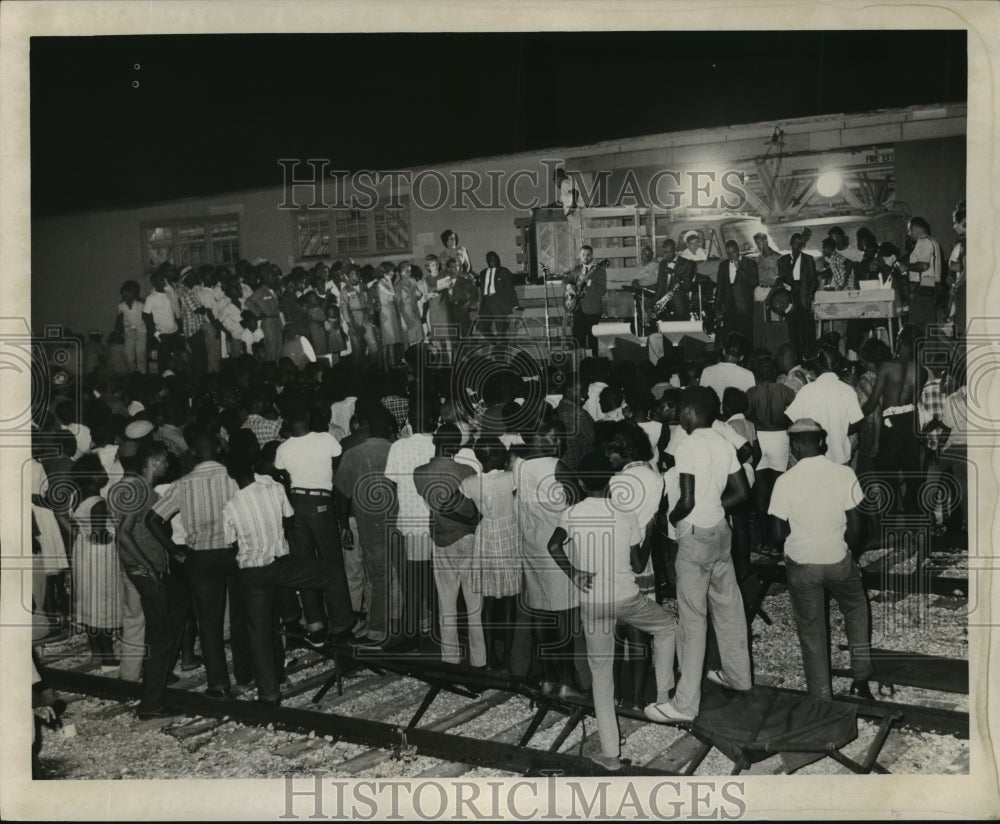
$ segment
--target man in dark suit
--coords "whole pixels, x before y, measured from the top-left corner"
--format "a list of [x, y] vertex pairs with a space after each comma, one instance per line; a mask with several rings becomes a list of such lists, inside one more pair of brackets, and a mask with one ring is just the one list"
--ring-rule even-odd
[[487, 267], [480, 272], [479, 283], [481, 297], [479, 313], [478, 327], [483, 335], [490, 337], [502, 337], [507, 331], [509, 323], [509, 316], [515, 311], [521, 310], [513, 282], [512, 274], [506, 267], [502, 267], [499, 255], [494, 251], [489, 251], [486, 256]]
[[580, 348], [590, 348], [594, 357], [598, 357], [598, 343], [596, 338], [591, 332], [593, 326], [599, 322], [603, 309], [603, 299], [607, 289], [607, 273], [604, 265], [593, 263], [593, 250], [591, 246], [583, 245], [580, 252], [580, 264], [573, 268], [566, 280], [574, 285], [577, 291], [577, 301], [572, 317], [572, 335]]
[[690, 309], [690, 298], [697, 272], [695, 261], [677, 256], [676, 241], [668, 238], [663, 244], [664, 256], [659, 265], [657, 283], [654, 299], [654, 304], [672, 288], [676, 286], [669, 305], [671, 315], [684, 320], [689, 319]]
[[753, 334], [754, 290], [758, 283], [758, 271], [755, 261], [748, 257], [741, 258], [738, 243], [730, 239], [726, 244], [727, 259], [720, 261], [716, 284], [716, 311], [723, 327], [728, 332], [738, 332], [752, 345]]
[[791, 252], [779, 258], [777, 283], [790, 292], [792, 300], [785, 313], [788, 325], [790, 342], [795, 347], [800, 358], [811, 348], [815, 341], [815, 323], [812, 309], [814, 296], [818, 287], [818, 279], [813, 257], [802, 251], [804, 236], [797, 233], [791, 236], [790, 241]]

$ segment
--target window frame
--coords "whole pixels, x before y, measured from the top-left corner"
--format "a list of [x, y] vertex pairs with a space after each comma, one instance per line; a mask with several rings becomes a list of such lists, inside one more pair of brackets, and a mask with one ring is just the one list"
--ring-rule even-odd
[[[403, 194], [400, 199], [401, 207], [391, 208], [386, 204], [378, 204], [369, 209], [356, 209], [364, 219], [368, 248], [364, 251], [338, 251], [337, 213], [347, 210], [334, 208], [322, 209], [301, 208], [292, 212], [292, 231], [295, 247], [296, 261], [311, 261], [330, 260], [347, 257], [366, 258], [406, 254], [412, 254], [413, 249], [410, 199], [408, 194]], [[409, 238], [409, 245], [379, 249], [377, 241], [378, 229], [376, 225], [376, 214], [379, 209], [384, 209], [390, 216], [402, 211]], [[324, 254], [304, 255], [299, 232], [299, 220], [301, 216], [320, 217], [320, 229], [329, 235], [328, 251]]]
[[[172, 265], [178, 266], [191, 265], [179, 261], [180, 228], [200, 225], [203, 232], [203, 246], [205, 259], [196, 265], [231, 266], [242, 257], [242, 223], [240, 213], [233, 213], [193, 216], [183, 216], [141, 221], [139, 226], [143, 273], [148, 275], [156, 270], [157, 266], [150, 266], [149, 261], [147, 234], [150, 230], [168, 227], [171, 231], [171, 249]], [[233, 261], [215, 260], [215, 243], [212, 232], [213, 226], [224, 223], [236, 223], [236, 255]]]

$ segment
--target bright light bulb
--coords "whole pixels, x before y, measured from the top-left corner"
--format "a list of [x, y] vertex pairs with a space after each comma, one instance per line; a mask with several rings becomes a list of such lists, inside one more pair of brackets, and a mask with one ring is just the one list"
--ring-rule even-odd
[[824, 197], [832, 197], [839, 193], [843, 184], [843, 179], [840, 173], [836, 171], [828, 171], [821, 174], [817, 181], [817, 191]]

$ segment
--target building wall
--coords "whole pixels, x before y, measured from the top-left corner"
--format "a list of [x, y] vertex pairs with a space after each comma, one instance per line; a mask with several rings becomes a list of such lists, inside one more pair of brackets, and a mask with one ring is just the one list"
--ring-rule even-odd
[[952, 137], [897, 143], [895, 147], [896, 191], [897, 197], [908, 205], [911, 214], [924, 217], [930, 223], [932, 234], [940, 243], [944, 254], [949, 254], [955, 236], [951, 216], [955, 204], [966, 196], [966, 143], [964, 138]]

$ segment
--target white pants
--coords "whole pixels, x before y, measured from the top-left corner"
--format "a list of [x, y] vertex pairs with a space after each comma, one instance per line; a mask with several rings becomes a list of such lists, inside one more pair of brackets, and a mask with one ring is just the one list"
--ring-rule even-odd
[[458, 596], [460, 589], [466, 604], [469, 639], [469, 665], [480, 667], [486, 665], [486, 648], [481, 619], [482, 597], [480, 592], [473, 590], [473, 579], [476, 572], [473, 567], [475, 539], [474, 534], [465, 536], [450, 546], [442, 547], [435, 546], [433, 550], [433, 574], [438, 595], [442, 653], [442, 660], [449, 663], [459, 663], [461, 659], [461, 650], [458, 637]]

